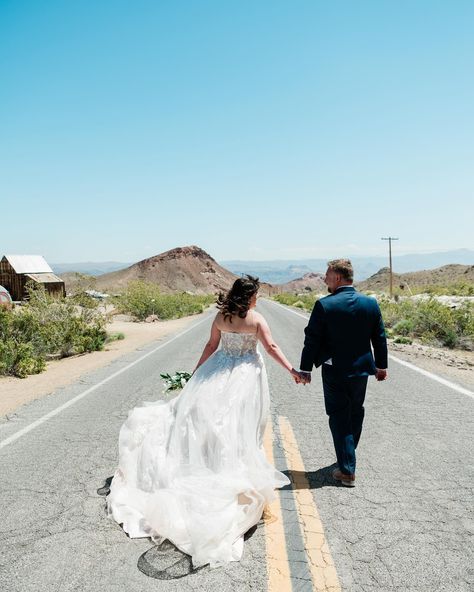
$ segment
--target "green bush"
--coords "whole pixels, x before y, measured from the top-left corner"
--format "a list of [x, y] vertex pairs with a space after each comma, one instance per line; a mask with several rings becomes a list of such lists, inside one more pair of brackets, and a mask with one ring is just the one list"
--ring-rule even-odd
[[380, 304], [387, 332], [394, 336], [401, 336], [419, 339], [428, 344], [470, 350], [474, 349], [474, 304], [466, 303], [457, 308], [451, 308], [433, 299], [418, 301], [407, 299], [399, 302], [383, 301]]
[[464, 296], [474, 296], [474, 284], [466, 282], [456, 282], [451, 284], [440, 286], [436, 285], [422, 286], [417, 287], [415, 291], [417, 293], [424, 293], [432, 295], [441, 295]]
[[116, 333], [111, 333], [107, 334], [106, 343], [110, 343], [116, 341], [125, 339], [125, 337], [124, 333], [120, 332]]
[[45, 367], [45, 362], [48, 357], [60, 357], [103, 349], [107, 335], [105, 330], [106, 316], [98, 310], [95, 302], [88, 303], [84, 300], [79, 307], [75, 298], [56, 298], [49, 295], [42, 286], [38, 287], [28, 286], [28, 303], [16, 309], [8, 311], [0, 306], [0, 374], [22, 377], [43, 371]]
[[307, 294], [297, 295], [289, 293], [283, 293], [273, 296], [274, 300], [280, 303], [289, 306], [293, 306], [311, 312], [317, 299], [316, 295]]
[[212, 303], [216, 301], [214, 295], [192, 295], [187, 293], [173, 294], [163, 294], [157, 285], [152, 283], [140, 281], [130, 282], [125, 292], [119, 296], [115, 298], [114, 303], [119, 312], [132, 315], [136, 320], [143, 321], [149, 316], [156, 315], [159, 319], [164, 320], [179, 318], [200, 313]]
[[398, 336], [394, 339], [394, 343], [401, 344], [411, 344], [414, 342], [408, 337], [402, 336]]
[[393, 326], [393, 334], [402, 336], [406, 336], [412, 334], [414, 329], [414, 324], [412, 319], [402, 319]]

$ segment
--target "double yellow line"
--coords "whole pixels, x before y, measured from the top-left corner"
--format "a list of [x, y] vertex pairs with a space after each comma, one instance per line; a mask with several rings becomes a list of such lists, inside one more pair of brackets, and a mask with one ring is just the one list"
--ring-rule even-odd
[[[306, 556], [314, 590], [318, 592], [340, 592], [341, 588], [334, 563], [324, 533], [324, 529], [306, 477], [306, 472], [293, 430], [287, 418], [279, 416], [279, 429], [293, 490], [294, 498], [298, 514], [301, 533], [304, 543]], [[287, 553], [286, 542], [280, 499], [278, 495], [276, 499], [270, 504], [264, 516], [268, 581], [268, 592], [292, 592], [291, 571]], [[273, 428], [269, 421], [264, 438], [264, 447], [269, 461], [274, 465], [273, 444]]]

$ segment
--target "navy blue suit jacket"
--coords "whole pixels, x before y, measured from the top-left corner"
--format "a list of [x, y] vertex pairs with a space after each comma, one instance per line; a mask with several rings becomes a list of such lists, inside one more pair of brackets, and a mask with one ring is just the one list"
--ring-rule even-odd
[[314, 307], [308, 324], [305, 330], [305, 339], [300, 366], [301, 370], [311, 371], [314, 365], [318, 367], [331, 357], [333, 369], [344, 376], [362, 376], [375, 374], [376, 368], [383, 369], [387, 368], [388, 362], [387, 345], [384, 326], [379, 305], [375, 299], [357, 292], [353, 286], [342, 286], [333, 293], [317, 301]]

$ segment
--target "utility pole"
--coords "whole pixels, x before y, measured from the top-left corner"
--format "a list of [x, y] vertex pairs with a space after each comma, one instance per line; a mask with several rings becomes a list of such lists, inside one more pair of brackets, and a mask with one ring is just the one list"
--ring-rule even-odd
[[394, 297], [393, 296], [393, 278], [392, 259], [392, 252], [391, 245], [392, 241], [400, 239], [393, 237], [382, 237], [381, 240], [385, 240], [389, 241], [389, 256], [390, 278], [390, 298]]

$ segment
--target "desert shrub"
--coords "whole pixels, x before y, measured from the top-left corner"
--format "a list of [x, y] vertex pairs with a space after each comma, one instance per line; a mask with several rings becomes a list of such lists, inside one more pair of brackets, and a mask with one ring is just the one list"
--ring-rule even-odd
[[394, 338], [394, 343], [401, 344], [412, 344], [413, 342], [411, 338], [403, 336], [398, 336]]
[[152, 283], [140, 281], [135, 281], [129, 283], [124, 293], [114, 299], [114, 304], [119, 312], [132, 315], [137, 320], [142, 321], [151, 315], [155, 315], [162, 320], [173, 319], [200, 313], [212, 303], [216, 300], [214, 295], [194, 295], [186, 293], [172, 294], [166, 294], [162, 293], [157, 285]]
[[285, 305], [292, 306], [308, 311], [312, 310], [317, 299], [316, 295], [306, 294], [302, 294], [298, 295], [289, 293], [284, 293], [273, 296], [273, 299], [278, 302]]
[[467, 282], [457, 282], [449, 284], [443, 286], [433, 285], [423, 286], [417, 287], [414, 293], [426, 293], [432, 295], [440, 295], [463, 296], [474, 296], [474, 284]]
[[418, 301], [407, 299], [399, 302], [381, 301], [381, 308], [385, 324], [393, 337], [401, 336], [420, 339], [424, 343], [452, 348], [472, 349], [474, 345], [474, 304], [466, 303], [458, 308], [451, 308], [433, 299]]
[[58, 354], [62, 357], [74, 354], [99, 350], [103, 348], [106, 337], [105, 325], [107, 320], [106, 316], [98, 310], [96, 301], [87, 298], [81, 299], [81, 295], [74, 295], [70, 298], [56, 298], [51, 296], [42, 288], [29, 289], [29, 299], [24, 311], [29, 318], [29, 324], [38, 331], [36, 340], [34, 335], [29, 336], [32, 341], [37, 344], [37, 349], [43, 349], [46, 354]]
[[56, 298], [49, 295], [42, 286], [37, 287], [29, 286], [28, 291], [28, 302], [19, 308], [10, 311], [0, 308], [0, 374], [7, 374], [22, 377], [44, 370], [46, 358], [51, 357], [62, 357], [74, 354], [93, 351], [102, 349], [107, 336], [105, 328], [106, 318], [104, 314], [99, 312], [94, 302], [89, 308], [85, 303], [80, 307], [73, 298]]
[[116, 341], [125, 339], [125, 337], [124, 333], [120, 332], [116, 332], [118, 333], [109, 333], [107, 334], [106, 343], [110, 343]]
[[412, 334], [414, 329], [414, 323], [412, 319], [402, 319], [397, 321], [393, 328], [393, 334], [402, 336], [406, 336]]
[[10, 338], [0, 342], [0, 374], [9, 374], [23, 378], [30, 374], [35, 374], [43, 371], [45, 364], [44, 359], [40, 356], [35, 355], [32, 343], [20, 343]]

